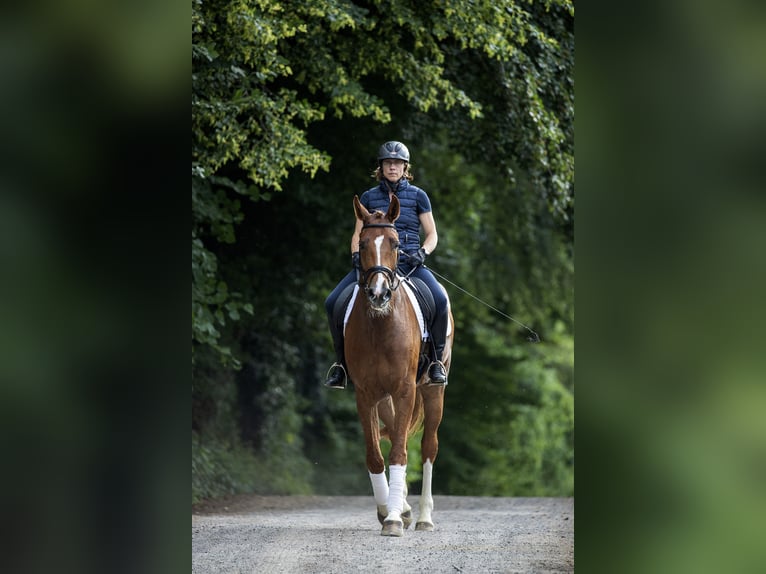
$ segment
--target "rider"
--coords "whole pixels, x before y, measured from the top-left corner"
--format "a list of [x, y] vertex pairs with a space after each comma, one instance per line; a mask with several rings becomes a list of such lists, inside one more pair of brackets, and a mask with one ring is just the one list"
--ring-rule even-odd
[[[434, 352], [433, 361], [429, 366], [428, 374], [431, 385], [447, 385], [446, 369], [442, 361], [445, 348], [449, 314], [447, 296], [430, 271], [423, 264], [427, 255], [431, 254], [437, 246], [438, 236], [429, 198], [423, 190], [409, 183], [413, 178], [409, 170], [410, 153], [402, 142], [390, 141], [380, 146], [378, 154], [378, 165], [373, 175], [380, 183], [363, 193], [360, 201], [368, 211], [387, 211], [391, 198], [396, 194], [400, 204], [400, 215], [395, 224], [399, 237], [400, 245], [399, 272], [406, 275], [414, 268], [412, 276], [422, 279], [433, 294], [436, 309], [429, 330]], [[360, 268], [359, 249], [359, 236], [363, 223], [357, 219], [355, 229], [351, 239], [352, 269], [341, 281], [326, 299], [325, 304], [337, 360], [331, 367], [324, 385], [334, 388], [346, 388], [346, 377], [343, 334], [343, 325], [335, 323], [333, 311], [336, 301], [344, 289], [357, 281], [357, 272]], [[420, 233], [421, 225], [424, 232], [424, 242], [420, 245]]]

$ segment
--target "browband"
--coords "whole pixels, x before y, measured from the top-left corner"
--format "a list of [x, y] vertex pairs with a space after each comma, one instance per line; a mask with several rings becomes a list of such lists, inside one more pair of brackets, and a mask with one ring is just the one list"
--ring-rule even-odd
[[371, 228], [396, 228], [394, 224], [364, 224], [362, 228], [362, 229]]

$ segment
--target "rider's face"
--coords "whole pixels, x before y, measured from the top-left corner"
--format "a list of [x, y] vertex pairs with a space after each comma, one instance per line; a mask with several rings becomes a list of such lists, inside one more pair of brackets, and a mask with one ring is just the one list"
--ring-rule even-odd
[[406, 162], [399, 159], [384, 159], [381, 163], [383, 174], [387, 180], [393, 183], [399, 181], [403, 175]]

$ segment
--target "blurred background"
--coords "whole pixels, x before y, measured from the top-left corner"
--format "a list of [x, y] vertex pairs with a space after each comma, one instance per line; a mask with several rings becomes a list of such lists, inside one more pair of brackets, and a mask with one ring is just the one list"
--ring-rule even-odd
[[[672, 2], [624, 6], [578, 2], [576, 165], [580, 193], [574, 230], [572, 9], [567, 3], [454, 3], [439, 9], [416, 3], [192, 3], [192, 60], [188, 60], [188, 5], [29, 2], [2, 8], [0, 20], [0, 294], [0, 401], [4, 462], [1, 486], [7, 572], [189, 571], [189, 483], [193, 501], [234, 492], [363, 492], [366, 487], [352, 391], [327, 393], [320, 386], [332, 353], [320, 303], [348, 267], [347, 243], [353, 226], [351, 197], [369, 187], [377, 145], [398, 138], [412, 149], [415, 182], [430, 193], [441, 238], [431, 267], [537, 331], [543, 342], [530, 345], [524, 330], [451, 288], [458, 332], [434, 484], [441, 493], [567, 497], [573, 484], [572, 397], [577, 396], [576, 565], [585, 572], [753, 572], [763, 564], [766, 461], [763, 301], [766, 197], [761, 169], [766, 129], [766, 14], [757, 2]], [[192, 99], [192, 365], [188, 353], [188, 282], [188, 123], [190, 71]], [[577, 393], [573, 396], [574, 272], [573, 237], [577, 237]]]
[[766, 560], [760, 532], [766, 510], [766, 420], [766, 372], [763, 292], [766, 286], [766, 197], [762, 165], [766, 139], [766, 13], [763, 6], [747, 2], [677, 2], [633, 5], [620, 11], [604, 3], [578, 3], [576, 159], [579, 199], [577, 209], [577, 452], [576, 505], [578, 513], [576, 564], [589, 572], [753, 572]]

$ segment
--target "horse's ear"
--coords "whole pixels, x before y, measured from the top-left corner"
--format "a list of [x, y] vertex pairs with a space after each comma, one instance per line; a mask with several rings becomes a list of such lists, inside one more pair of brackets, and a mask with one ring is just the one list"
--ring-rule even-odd
[[355, 194], [353, 202], [355, 212], [358, 219], [364, 221], [370, 217], [369, 211], [363, 206], [359, 200], [359, 197]]
[[386, 216], [389, 221], [393, 223], [397, 220], [400, 214], [400, 204], [398, 199], [396, 195], [394, 195], [391, 200]]

